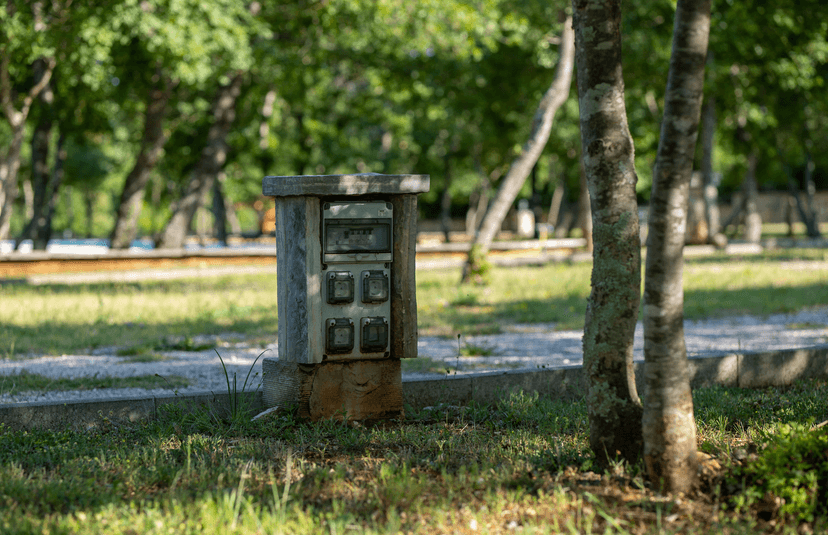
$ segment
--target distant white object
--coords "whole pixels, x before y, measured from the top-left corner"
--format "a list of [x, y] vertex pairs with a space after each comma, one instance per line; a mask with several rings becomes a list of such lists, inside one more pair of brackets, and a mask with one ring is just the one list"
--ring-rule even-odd
[[535, 232], [535, 217], [533, 211], [530, 209], [526, 200], [520, 200], [517, 215], [517, 233], [519, 237], [526, 238], [534, 238]]
[[[58, 254], [97, 255], [106, 254], [109, 250], [109, 241], [104, 239], [96, 239], [54, 239], [50, 240], [46, 248], [46, 252]], [[154, 244], [151, 240], [143, 239], [138, 240], [134, 240], [129, 250], [131, 252], [141, 252], [152, 249]], [[0, 242], [0, 254], [9, 254], [14, 252], [14, 240], [4, 240]], [[30, 253], [34, 250], [32, 240], [23, 240], [17, 251], [19, 253]]]
[[[67, 254], [104, 254], [110, 249], [106, 246], [97, 244], [49, 242], [45, 250], [50, 253]], [[29, 250], [31, 250], [31, 246], [29, 246]]]

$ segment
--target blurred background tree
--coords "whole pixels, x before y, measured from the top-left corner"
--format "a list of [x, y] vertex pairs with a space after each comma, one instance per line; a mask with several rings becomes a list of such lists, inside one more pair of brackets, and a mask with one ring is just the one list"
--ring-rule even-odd
[[[107, 9], [87, 0], [34, 2], [13, 0], [0, 12], [1, 169], [0, 238], [31, 238], [41, 247], [49, 233], [113, 238], [115, 247], [127, 247], [135, 237], [160, 237], [177, 212], [190, 233], [198, 226], [220, 233], [260, 234], [268, 200], [261, 197], [261, 178], [266, 175], [327, 174], [362, 172], [431, 174], [432, 190], [420, 199], [421, 217], [439, 221], [445, 240], [465, 217], [465, 231], [474, 235], [491, 197], [530, 133], [533, 114], [554, 74], [560, 48], [560, 14], [568, 2], [496, 0], [354, 1], [243, 2], [236, 0], [129, 0]], [[828, 6], [816, 0], [764, 2], [725, 0], [713, 7], [704, 116], [712, 142], [698, 144], [696, 164], [722, 201], [736, 200], [731, 225], [753, 221], [753, 191], [790, 192], [791, 214], [806, 222], [808, 235], [820, 232], [813, 202], [814, 191], [828, 188], [828, 118], [824, 91], [828, 54]], [[675, 5], [669, 0], [646, 0], [624, 8], [622, 23], [627, 112], [636, 150], [639, 203], [648, 201], [664, 99]], [[518, 194], [541, 217], [549, 217], [561, 237], [577, 226], [581, 178], [577, 102], [574, 90], [556, 115], [554, 128], [532, 174]], [[231, 127], [217, 130], [217, 94], [240, 75]], [[78, 175], [66, 165], [74, 150], [105, 163], [105, 175]], [[214, 159], [207, 168], [203, 157], [209, 146]]]

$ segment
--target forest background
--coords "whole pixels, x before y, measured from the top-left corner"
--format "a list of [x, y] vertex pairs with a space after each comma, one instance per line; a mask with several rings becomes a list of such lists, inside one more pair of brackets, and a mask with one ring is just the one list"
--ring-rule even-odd
[[[262, 176], [368, 172], [431, 174], [431, 191], [420, 198], [421, 218], [464, 217], [492, 195], [529, 134], [535, 110], [554, 75], [567, 2], [526, 0], [304, 1], [278, 3], [225, 0], [126, 0], [113, 6], [85, 0], [11, 1], [0, 13], [0, 239], [27, 237], [44, 246], [49, 236], [109, 237], [115, 247], [127, 247], [135, 237], [148, 236], [164, 246], [180, 246], [201, 205], [217, 216], [207, 218], [216, 235], [259, 231], [267, 206], [261, 195]], [[828, 65], [828, 6], [817, 0], [744, 1], [720, 0], [713, 5], [702, 122], [695, 166], [723, 200], [738, 191], [783, 190], [797, 194], [799, 215], [813, 219], [807, 195], [828, 187], [828, 103], [824, 88]], [[646, 204], [650, 194], [669, 61], [675, 2], [668, 0], [624, 2], [622, 26], [627, 115], [634, 142], [639, 203]], [[556, 116], [549, 142], [518, 197], [546, 210], [556, 198], [575, 207], [582, 189], [577, 93], [574, 88]]]

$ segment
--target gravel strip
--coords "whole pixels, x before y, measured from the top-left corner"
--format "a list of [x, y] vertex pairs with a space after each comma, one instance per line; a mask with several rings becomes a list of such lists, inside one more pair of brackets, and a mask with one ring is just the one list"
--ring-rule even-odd
[[[458, 356], [458, 339], [421, 336], [419, 343], [419, 356], [444, 363], [448, 367], [457, 367], [459, 374], [501, 369], [552, 367], [582, 364], [582, 331], [556, 331], [552, 324], [508, 325], [500, 335], [460, 336], [460, 346], [483, 348], [489, 356]], [[180, 395], [202, 391], [227, 392], [227, 384], [219, 358], [213, 349], [199, 352], [162, 352], [166, 360], [142, 363], [109, 354], [97, 355], [70, 355], [10, 360], [0, 360], [0, 391], [9, 390], [5, 383], [21, 372], [35, 373], [54, 378], [74, 378], [100, 376], [125, 377], [145, 375], [180, 376], [188, 378], [192, 385], [177, 389]], [[689, 356], [700, 356], [729, 351], [756, 351], [814, 346], [828, 342], [828, 306], [791, 314], [780, 314], [763, 317], [744, 316], [685, 322], [685, 338]], [[146, 397], [171, 394], [173, 389], [107, 388], [94, 390], [35, 392], [19, 393], [15, 395], [0, 394], [0, 403], [10, 403], [81, 400], [120, 397]], [[264, 349], [240, 346], [219, 349], [231, 381], [235, 373], [239, 390], [254, 362]], [[636, 332], [634, 350], [636, 359], [643, 360], [643, 329], [639, 323]], [[260, 360], [255, 366], [248, 390], [255, 389], [262, 379]], [[279, 354], [274, 343], [262, 357], [270, 357]], [[439, 374], [403, 374], [410, 378], [439, 376]]]

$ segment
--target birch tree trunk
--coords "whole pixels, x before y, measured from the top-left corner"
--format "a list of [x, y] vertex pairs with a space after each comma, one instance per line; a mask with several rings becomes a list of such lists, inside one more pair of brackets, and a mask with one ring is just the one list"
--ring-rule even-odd
[[487, 255], [492, 242], [513, 202], [538, 159], [549, 138], [555, 113], [568, 97], [570, 88], [574, 61], [574, 37], [571, 18], [567, 17], [563, 25], [559, 60], [553, 81], [540, 103], [535, 115], [531, 133], [520, 154], [513, 162], [483, 220], [480, 229], [473, 242], [469, 256], [463, 270], [462, 282], [467, 282], [471, 274], [474, 255]]
[[202, 151], [200, 159], [193, 171], [185, 193], [179, 202], [158, 243], [158, 248], [182, 248], [187, 231], [195, 213], [213, 187], [214, 183], [226, 160], [228, 148], [226, 139], [235, 119], [236, 111], [236, 102], [241, 90], [243, 78], [241, 74], [236, 74], [227, 85], [220, 87], [213, 106], [213, 123], [210, 127], [206, 146]]
[[589, 386], [587, 398], [590, 429], [590, 446], [600, 464], [619, 455], [628, 460], [640, 459], [642, 443], [640, 425], [642, 410], [634, 379], [633, 358], [633, 339], [640, 301], [640, 244], [633, 142], [627, 124], [621, 56], [621, 15], [620, 0], [573, 0], [575, 28], [577, 79], [583, 166], [586, 174], [592, 211], [593, 267], [583, 340], [584, 364]]
[[164, 129], [163, 124], [167, 111], [172, 89], [170, 80], [161, 73], [159, 69], [155, 77], [157, 85], [150, 90], [146, 107], [144, 129], [140, 149], [136, 161], [125, 182], [116, 211], [116, 220], [111, 236], [111, 249], [128, 249], [137, 234], [137, 226], [144, 198], [144, 192], [149, 181], [151, 173], [160, 158], [168, 136]]
[[653, 179], [647, 248], [644, 300], [645, 403], [642, 426], [644, 441], [644, 458], [648, 479], [663, 491], [686, 492], [694, 485], [696, 474], [696, 433], [683, 328], [683, 252], [688, 200], [688, 193], [701, 110], [705, 62], [710, 24], [710, 0], [679, 0], [675, 17], [673, 43], [665, 100], [665, 108]]

